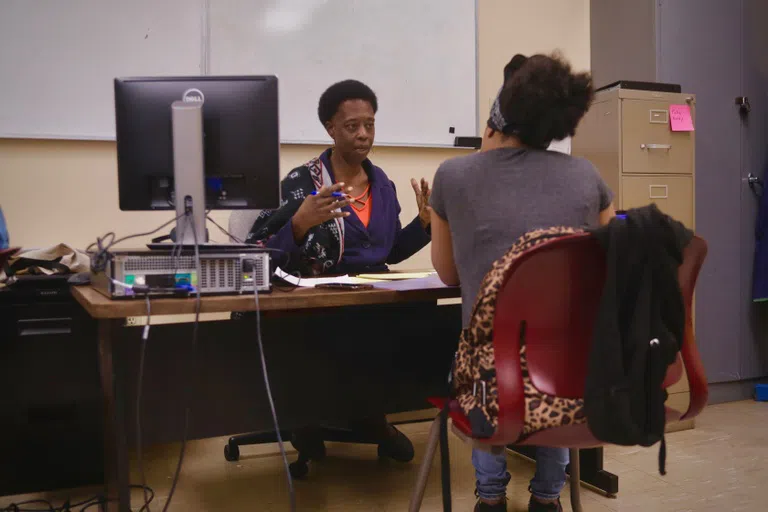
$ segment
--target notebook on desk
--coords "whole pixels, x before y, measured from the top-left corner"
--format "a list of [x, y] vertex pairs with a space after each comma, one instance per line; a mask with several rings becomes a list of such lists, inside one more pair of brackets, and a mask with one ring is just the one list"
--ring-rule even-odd
[[372, 274], [360, 274], [355, 277], [360, 279], [372, 281], [393, 281], [425, 278], [434, 274], [434, 271], [426, 271], [424, 272], [395, 272]]

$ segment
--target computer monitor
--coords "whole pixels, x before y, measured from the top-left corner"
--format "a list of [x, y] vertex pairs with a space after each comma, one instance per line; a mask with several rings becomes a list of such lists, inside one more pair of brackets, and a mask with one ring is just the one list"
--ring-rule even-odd
[[[149, 210], [176, 210], [178, 215], [192, 211], [195, 221], [185, 216], [177, 220], [176, 241], [185, 244], [193, 244], [193, 234], [189, 224], [194, 224], [198, 243], [205, 242], [205, 211], [212, 209], [275, 209], [280, 204], [278, 101], [278, 82], [275, 76], [206, 76], [202, 77], [157, 77], [115, 78], [115, 94], [118, 179], [120, 209], [126, 211]], [[184, 198], [176, 201], [177, 194]]]

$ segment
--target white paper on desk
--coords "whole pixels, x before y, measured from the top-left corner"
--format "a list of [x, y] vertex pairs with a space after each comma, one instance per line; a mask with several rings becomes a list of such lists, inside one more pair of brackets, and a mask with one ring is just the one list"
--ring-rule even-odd
[[351, 277], [347, 275], [331, 277], [309, 278], [299, 278], [293, 275], [285, 273], [283, 270], [278, 267], [275, 271], [276, 276], [295, 286], [305, 288], [313, 288], [320, 284], [357, 284], [371, 282], [354, 277]]
[[394, 281], [386, 281], [373, 284], [374, 288], [399, 291], [426, 290], [448, 288], [440, 279], [436, 273], [425, 277], [402, 280]]

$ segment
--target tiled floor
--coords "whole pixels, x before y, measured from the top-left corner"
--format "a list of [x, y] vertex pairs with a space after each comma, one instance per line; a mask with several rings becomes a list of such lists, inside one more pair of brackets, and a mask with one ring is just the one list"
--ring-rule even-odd
[[[668, 435], [668, 475], [661, 477], [658, 473], [658, 449], [607, 448], [606, 469], [620, 475], [620, 493], [615, 500], [583, 489], [583, 502], [586, 512], [627, 511], [682, 512], [687, 511], [731, 512], [768, 510], [768, 404], [740, 402], [708, 407], [698, 421], [696, 429]], [[180, 483], [170, 509], [185, 512], [208, 511], [288, 511], [288, 495], [282, 462], [274, 445], [242, 448], [242, 460], [236, 463], [225, 462], [222, 453], [224, 438], [190, 443]], [[423, 452], [429, 423], [410, 424], [403, 428], [413, 441], [417, 451], [416, 462], [406, 465], [378, 461], [374, 446], [328, 445], [328, 459], [312, 466], [310, 479], [295, 483], [299, 511], [406, 511], [417, 465]], [[454, 511], [472, 511], [474, 483], [468, 448], [452, 436], [451, 452]], [[150, 449], [146, 455], [148, 482], [159, 495], [151, 510], [160, 510], [167, 495], [176, 461], [177, 446]], [[528, 496], [526, 488], [533, 469], [532, 463], [511, 455], [508, 462], [514, 478], [508, 490], [510, 511], [525, 512]], [[437, 463], [433, 470], [422, 511], [441, 511], [439, 472]], [[67, 495], [88, 497], [94, 490], [82, 489], [66, 493], [53, 493], [43, 496], [58, 503]], [[29, 496], [0, 498], [0, 507]], [[137, 491], [134, 503], [141, 503]]]

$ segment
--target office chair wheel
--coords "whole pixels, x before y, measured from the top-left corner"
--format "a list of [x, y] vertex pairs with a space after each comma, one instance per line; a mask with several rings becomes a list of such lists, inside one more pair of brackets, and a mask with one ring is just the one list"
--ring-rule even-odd
[[298, 460], [289, 464], [289, 469], [291, 476], [295, 479], [303, 479], [308, 475], [309, 471], [309, 467], [306, 461]]
[[238, 461], [240, 457], [239, 448], [236, 444], [227, 443], [224, 448], [224, 455], [226, 460], [231, 462]]

